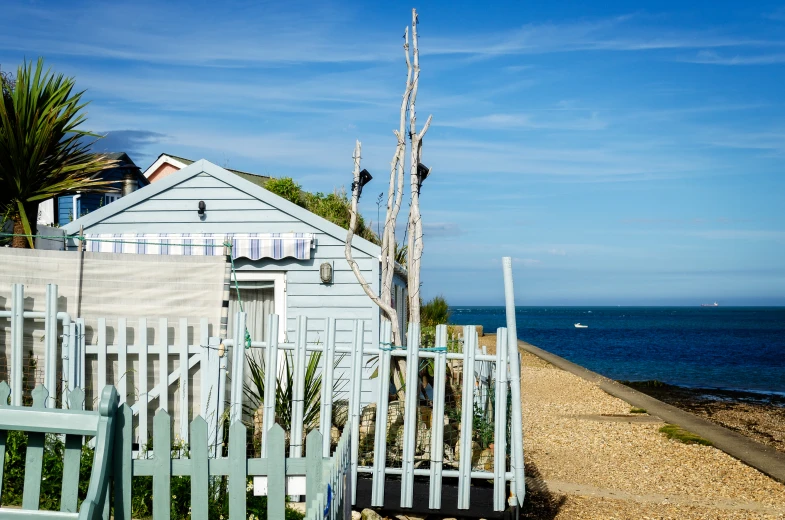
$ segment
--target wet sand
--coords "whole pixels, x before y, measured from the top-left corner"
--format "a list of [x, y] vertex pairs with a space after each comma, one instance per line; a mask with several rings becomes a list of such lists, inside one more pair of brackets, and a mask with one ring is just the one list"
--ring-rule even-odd
[[785, 453], [785, 396], [739, 391], [680, 387], [656, 381], [628, 382], [623, 380], [622, 383], [650, 396], [711, 421]]

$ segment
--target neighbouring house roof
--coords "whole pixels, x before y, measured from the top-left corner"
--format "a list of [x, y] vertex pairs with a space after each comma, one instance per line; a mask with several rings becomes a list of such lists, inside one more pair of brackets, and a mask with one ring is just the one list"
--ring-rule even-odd
[[[206, 160], [199, 160], [151, 184], [70, 223], [62, 228], [70, 235], [77, 233], [82, 225], [89, 234], [89, 228], [111, 218], [168, 190], [199, 176], [206, 174], [244, 193], [285, 213], [325, 234], [345, 242], [347, 233], [345, 229], [271, 192], [235, 173], [218, 166]], [[355, 235], [352, 244], [353, 248], [375, 258], [380, 258], [381, 247]], [[259, 231], [264, 232], [264, 224], [260, 224]]]
[[[169, 154], [162, 153], [144, 172], [144, 176], [149, 179], [154, 173], [160, 170], [163, 165], [168, 165], [178, 170], [180, 170], [194, 163], [195, 161], [185, 158]], [[228, 171], [252, 183], [262, 187], [271, 177], [233, 169], [225, 168]]]
[[[145, 177], [141, 170], [125, 152], [106, 152], [95, 155], [102, 155], [118, 163], [113, 167], [107, 168], [98, 173], [97, 176], [105, 180], [120, 181], [125, 173], [132, 172], [139, 183], [143, 186], [149, 185], [150, 181]], [[106, 189], [113, 190], [119, 190], [119, 185], [111, 185]], [[105, 191], [102, 188], [95, 191]]]

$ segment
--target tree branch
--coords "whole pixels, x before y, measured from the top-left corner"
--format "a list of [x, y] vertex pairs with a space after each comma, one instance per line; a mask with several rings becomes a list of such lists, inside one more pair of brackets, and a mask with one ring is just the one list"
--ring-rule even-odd
[[354, 167], [353, 174], [355, 183], [352, 192], [350, 222], [345, 245], [345, 256], [351, 268], [366, 294], [370, 297], [372, 301], [390, 316], [395, 316], [395, 310], [390, 306], [381, 301], [371, 288], [365, 279], [352, 255], [352, 249], [351, 245], [357, 223], [357, 208], [359, 196], [360, 161], [361, 159], [361, 142], [357, 140], [353, 157], [354, 161]]

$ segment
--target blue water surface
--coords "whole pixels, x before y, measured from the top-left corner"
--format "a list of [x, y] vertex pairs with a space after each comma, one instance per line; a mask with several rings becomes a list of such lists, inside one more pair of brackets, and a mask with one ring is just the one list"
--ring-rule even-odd
[[[632, 380], [656, 379], [672, 384], [693, 387], [733, 389], [785, 393], [785, 307], [516, 307], [518, 338], [613, 379]], [[452, 307], [450, 322], [457, 324], [482, 324], [486, 332], [495, 332], [497, 328], [507, 326], [504, 307]], [[574, 328], [576, 322], [587, 325], [586, 329]]]

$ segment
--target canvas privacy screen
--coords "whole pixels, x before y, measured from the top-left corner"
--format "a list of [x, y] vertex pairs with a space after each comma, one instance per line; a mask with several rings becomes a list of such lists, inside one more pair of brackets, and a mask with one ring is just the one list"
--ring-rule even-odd
[[[226, 262], [224, 256], [174, 256], [138, 255], [84, 252], [82, 279], [80, 317], [85, 318], [87, 327], [87, 343], [94, 343], [93, 331], [97, 318], [105, 318], [111, 327], [119, 317], [127, 318], [131, 327], [138, 318], [147, 318], [149, 323], [156, 324], [158, 318], [168, 318], [172, 324], [185, 317], [197, 324], [200, 318], [207, 318], [211, 326], [211, 334], [217, 335]], [[10, 309], [11, 285], [15, 283], [24, 284], [25, 310], [45, 311], [46, 284], [53, 283], [58, 285], [58, 311], [69, 313], [73, 319], [78, 316], [76, 303], [79, 253], [72, 251], [47, 251], [0, 248], [0, 309]], [[42, 351], [43, 320], [25, 320], [25, 350]], [[4, 355], [9, 341], [10, 320], [0, 319], [0, 356]]]

